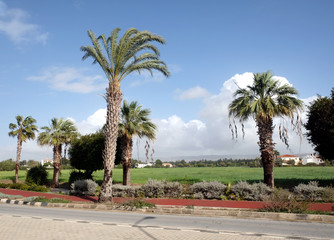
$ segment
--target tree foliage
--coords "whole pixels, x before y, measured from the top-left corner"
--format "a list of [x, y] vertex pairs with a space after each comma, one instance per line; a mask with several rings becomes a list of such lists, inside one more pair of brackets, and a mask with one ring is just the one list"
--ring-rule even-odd
[[94, 171], [103, 169], [103, 159], [102, 155], [104, 147], [104, 143], [105, 139], [104, 134], [101, 132], [85, 135], [73, 141], [69, 150], [70, 159], [71, 163], [71, 166], [79, 170], [84, 170], [90, 176]]
[[334, 88], [332, 88], [331, 97], [322, 97], [318, 96], [316, 100], [312, 102], [308, 109], [308, 114], [307, 112], [308, 119], [304, 127], [307, 129], [307, 137], [309, 141], [315, 146], [315, 150], [325, 159], [330, 160], [334, 160], [334, 153], [333, 149], [334, 143]]
[[3, 171], [11, 171], [15, 169], [16, 165], [16, 163], [11, 159], [6, 159], [8, 160], [1, 161], [0, 164], [0, 170]]

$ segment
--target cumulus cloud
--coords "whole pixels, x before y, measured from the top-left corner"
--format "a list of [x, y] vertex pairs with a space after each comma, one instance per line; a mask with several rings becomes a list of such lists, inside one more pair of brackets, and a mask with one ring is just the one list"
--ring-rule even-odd
[[203, 98], [210, 96], [210, 94], [206, 89], [199, 86], [195, 86], [197, 87], [194, 87], [184, 91], [177, 89], [176, 92], [179, 96], [178, 95], [179, 99], [184, 100], [198, 99]]
[[102, 128], [103, 126], [106, 122], [106, 108], [102, 109], [100, 109], [95, 112], [86, 119], [80, 122], [77, 122], [76, 125], [78, 127], [78, 131], [82, 134], [84, 135], [85, 134], [93, 133]]
[[29, 14], [25, 11], [21, 9], [9, 8], [7, 6], [3, 1], [0, 1], [0, 32], [6, 35], [16, 44], [24, 42], [39, 42], [45, 44], [47, 40], [49, 33], [41, 31], [40, 26], [36, 24], [28, 23]]
[[[252, 73], [244, 73], [235, 75], [223, 83], [222, 87], [218, 93], [210, 95], [203, 100], [204, 106], [200, 111], [198, 119], [194, 119], [189, 121], [185, 121], [177, 115], [173, 115], [165, 119], [153, 119], [153, 121], [158, 127], [156, 139], [151, 145], [155, 152], [153, 157], [156, 159], [168, 160], [174, 157], [206, 155], [231, 155], [260, 156], [259, 149], [257, 144], [258, 138], [256, 125], [254, 120], [250, 119], [244, 123], [245, 137], [242, 137], [241, 125], [236, 122], [238, 129], [239, 135], [237, 139], [233, 140], [229, 126], [230, 120], [228, 116], [228, 104], [232, 101], [234, 92], [238, 87], [245, 87], [252, 84]], [[277, 130], [279, 124], [283, 122], [288, 123], [287, 119], [280, 119], [278, 118], [274, 120], [275, 127], [273, 139], [276, 144], [276, 148], [282, 154], [288, 153], [293, 154], [312, 153], [313, 149], [306, 139], [300, 140], [298, 135], [293, 133], [292, 126], [289, 126], [289, 136], [290, 150], [280, 141]], [[79, 129], [82, 134], [91, 133], [102, 127], [105, 122], [106, 109], [100, 109], [90, 115], [86, 120], [76, 123]], [[133, 157], [145, 160], [145, 139], [139, 140], [134, 138]], [[311, 97], [303, 100], [306, 104], [314, 100], [317, 97]], [[287, 79], [279, 77], [283, 83], [289, 83]], [[302, 113], [302, 120], [306, 122], [306, 114]]]
[[88, 70], [84, 69], [79, 69], [68, 67], [53, 67], [44, 71], [41, 75], [37, 76], [31, 76], [26, 79], [33, 81], [40, 81], [48, 83], [51, 88], [56, 90], [63, 91], [82, 93], [88, 93], [97, 91], [102, 90], [107, 86], [107, 82], [103, 76], [99, 75], [90, 76], [87, 74]]

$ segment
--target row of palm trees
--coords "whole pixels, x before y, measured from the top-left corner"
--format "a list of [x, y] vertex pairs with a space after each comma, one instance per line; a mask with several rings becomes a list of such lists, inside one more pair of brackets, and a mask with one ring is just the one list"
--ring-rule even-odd
[[[166, 64], [160, 58], [159, 49], [151, 43], [157, 43], [164, 44], [165, 40], [160, 36], [151, 33], [147, 31], [139, 31], [134, 28], [129, 28], [119, 40], [119, 33], [120, 29], [116, 27], [107, 38], [104, 34], [97, 37], [92, 31], [88, 31], [88, 35], [91, 41], [92, 45], [82, 46], [81, 49], [84, 53], [83, 59], [92, 58], [94, 64], [98, 63], [108, 80], [108, 86], [104, 95], [107, 105], [107, 111], [106, 122], [104, 130], [106, 140], [103, 154], [104, 166], [104, 177], [99, 197], [99, 202], [107, 202], [112, 201], [112, 180], [116, 149], [117, 139], [120, 131], [119, 122], [121, 110], [121, 104], [123, 95], [121, 89], [121, 81], [128, 75], [134, 72], [149, 71], [152, 75], [154, 70], [160, 72], [167, 77], [170, 75]], [[292, 119], [297, 115], [303, 106], [301, 101], [295, 97], [297, 93], [296, 89], [288, 85], [281, 86], [279, 82], [273, 79], [271, 72], [254, 74], [254, 80], [253, 84], [244, 88], [239, 88], [234, 95], [235, 98], [229, 106], [229, 112], [231, 117], [239, 119], [242, 123], [251, 117], [255, 119], [258, 130], [260, 151], [264, 170], [264, 179], [266, 184], [273, 187], [274, 143], [272, 139], [273, 127], [273, 118], [285, 116]], [[124, 159], [131, 159], [131, 155], [128, 150], [132, 147], [132, 141], [129, 136], [133, 134], [131, 126], [128, 130], [124, 131], [123, 137], [124, 145], [128, 149], [124, 149]], [[124, 165], [128, 166], [130, 160], [125, 160]], [[60, 149], [54, 148], [54, 151], [59, 151]], [[130, 177], [125, 173], [126, 178]]]
[[[129, 104], [124, 99], [121, 111], [121, 116], [118, 127], [119, 128], [118, 135], [121, 152], [121, 160], [123, 167], [123, 185], [130, 185], [130, 174], [133, 139], [132, 141], [133, 136], [138, 136], [139, 138], [146, 137], [154, 141], [155, 137], [156, 125], [152, 123], [149, 117], [150, 113], [150, 109], [142, 109], [142, 106], [136, 101], [134, 101]], [[53, 165], [54, 169], [52, 187], [59, 187], [59, 175], [61, 168], [62, 151], [65, 146], [64, 152], [73, 139], [74, 139], [80, 136], [73, 122], [69, 120], [53, 118], [49, 126], [42, 127], [43, 132], [39, 133], [37, 141], [40, 146], [48, 145], [53, 147]], [[11, 130], [8, 136], [17, 137], [17, 152], [15, 178], [14, 182], [18, 182], [18, 175], [19, 165], [22, 148], [22, 143], [30, 139], [35, 139], [35, 134], [38, 130], [35, 119], [30, 116], [23, 118], [24, 117], [20, 115], [16, 116], [16, 123], [10, 123], [9, 127]]]
[[[140, 72], [146, 70], [153, 74], [152, 70], [156, 70], [168, 77], [170, 74], [165, 63], [159, 59], [160, 54], [158, 48], [150, 43], [154, 42], [164, 44], [165, 40], [160, 36], [151, 33], [147, 31], [139, 31], [133, 28], [128, 29], [120, 39], [118, 39], [119, 28], [115, 28], [108, 38], [103, 34], [96, 38], [95, 34], [91, 31], [87, 31], [92, 44], [89, 46], [82, 46], [81, 49], [84, 53], [83, 59], [92, 58], [94, 64], [98, 63], [108, 79], [109, 83], [105, 96], [107, 104], [107, 115], [105, 131], [106, 139], [104, 153], [103, 157], [104, 161], [104, 178], [99, 198], [99, 202], [107, 202], [112, 200], [112, 173], [114, 165], [116, 146], [118, 133], [118, 122], [122, 99], [121, 82], [126, 76], [133, 72]], [[279, 81], [273, 79], [272, 72], [254, 74], [254, 80], [253, 85], [238, 89], [234, 95], [235, 98], [229, 106], [229, 113], [231, 117], [239, 119], [241, 123], [252, 117], [255, 119], [257, 125], [259, 138], [259, 144], [264, 171], [264, 180], [267, 185], [273, 187], [274, 185], [273, 171], [274, 161], [274, 143], [272, 139], [274, 117], [287, 117], [293, 119], [299, 119], [299, 112], [303, 107], [302, 101], [294, 97], [297, 93], [296, 89], [286, 84], [281, 86]], [[132, 145], [132, 141], [127, 140], [127, 135], [125, 134], [124, 139], [127, 143], [129, 150]], [[286, 135], [283, 135], [287, 144]]]
[[[53, 161], [54, 171], [53, 176], [52, 187], [59, 187], [59, 176], [61, 168], [62, 149], [63, 145], [69, 144], [72, 139], [79, 136], [77, 129], [74, 124], [71, 120], [66, 120], [62, 118], [52, 118], [51, 121], [50, 126], [45, 126], [41, 128], [43, 132], [39, 133], [37, 140], [38, 144], [42, 146], [44, 145], [48, 145], [53, 147]], [[16, 118], [16, 123], [10, 123], [8, 127], [12, 130], [8, 134], [12, 137], [17, 137], [17, 150], [16, 157], [15, 184], [18, 180], [18, 175], [19, 165], [22, 148], [22, 143], [27, 141], [25, 140], [35, 139], [38, 129], [35, 124], [36, 120], [30, 116], [24, 118], [23, 116], [17, 115]]]

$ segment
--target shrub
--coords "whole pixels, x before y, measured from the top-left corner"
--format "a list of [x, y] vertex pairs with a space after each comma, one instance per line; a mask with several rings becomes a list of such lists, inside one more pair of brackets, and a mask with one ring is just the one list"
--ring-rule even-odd
[[72, 171], [70, 174], [69, 180], [68, 180], [70, 187], [75, 181], [80, 180], [91, 179], [91, 177], [87, 177], [87, 174], [83, 173], [85, 172], [76, 171]]
[[183, 192], [183, 188], [181, 184], [177, 182], [168, 182], [165, 180], [160, 181], [152, 179], [149, 179], [146, 184], [141, 187], [138, 194], [146, 197], [153, 198], [165, 197], [166, 198], [178, 198], [182, 196]]
[[24, 184], [20, 183], [14, 183], [10, 185], [9, 188], [12, 189], [24, 190], [28, 190], [29, 186], [29, 185]]
[[27, 189], [30, 191], [41, 192], [48, 192], [49, 189], [43, 186], [31, 186]]
[[275, 212], [297, 213], [303, 213], [307, 211], [308, 209], [308, 203], [304, 202], [298, 202], [294, 194], [285, 189], [275, 189], [269, 200], [265, 205], [260, 211]]
[[92, 180], [91, 179], [87, 179], [85, 180], [78, 180], [73, 183], [72, 183], [71, 187], [72, 189], [71, 194], [76, 195], [94, 195], [98, 186], [98, 184]]
[[178, 182], [171, 182], [163, 181], [164, 185], [163, 187], [164, 197], [171, 198], [179, 198], [181, 197], [183, 193], [183, 189], [182, 185]]
[[191, 186], [190, 189], [193, 194], [193, 195], [195, 198], [216, 199], [221, 199], [221, 196], [224, 195], [225, 189], [226, 189], [226, 185], [222, 184], [223, 183], [217, 181], [213, 181], [209, 182], [204, 181], [202, 182], [196, 183]]
[[141, 208], [146, 207], [151, 208], [155, 207], [155, 204], [152, 204], [141, 200], [135, 199], [133, 200], [131, 200], [126, 202], [122, 204], [122, 206], [130, 208]]
[[26, 197], [25, 201], [34, 202], [41, 202], [58, 203], [69, 203], [72, 201], [70, 200], [66, 200], [59, 198], [54, 198], [48, 199], [42, 196], [37, 197], [35, 196], [27, 198]]
[[164, 193], [163, 189], [163, 185], [162, 181], [155, 180], [153, 179], [149, 179], [146, 184], [141, 187], [142, 192], [145, 197], [156, 198], [162, 197]]
[[257, 201], [261, 201], [265, 199], [267, 196], [271, 194], [273, 190], [269, 187], [263, 183], [256, 183], [250, 184], [244, 181], [241, 181], [231, 187], [231, 194], [234, 194], [235, 198], [245, 200]]
[[113, 185], [112, 190], [113, 188], [112, 195], [113, 193], [113, 197], [133, 197], [135, 198], [139, 196], [139, 191], [141, 187], [139, 186], [131, 186], [117, 185]]
[[11, 185], [10, 184], [4, 183], [0, 183], [0, 188], [7, 188]]
[[48, 181], [47, 177], [48, 173], [45, 167], [41, 166], [35, 166], [28, 170], [25, 182], [30, 185], [47, 185]]
[[307, 184], [300, 184], [295, 187], [294, 186], [293, 192], [297, 195], [297, 199], [299, 200], [308, 201], [321, 201], [323, 197], [325, 192], [325, 188], [321, 187], [318, 186], [318, 182], [314, 181], [311, 181]]

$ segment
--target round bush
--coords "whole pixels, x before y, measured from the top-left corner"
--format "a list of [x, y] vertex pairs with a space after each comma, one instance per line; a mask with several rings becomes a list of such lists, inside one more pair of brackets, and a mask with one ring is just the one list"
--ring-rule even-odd
[[41, 166], [37, 166], [33, 167], [29, 170], [28, 170], [25, 182], [30, 185], [47, 185], [48, 181], [47, 177], [48, 173], [45, 167]]
[[91, 178], [91, 177], [87, 174], [83, 172], [77, 171], [73, 171], [70, 173], [69, 182], [68, 180], [70, 187], [71, 185], [71, 184], [78, 180], [92, 179]]

